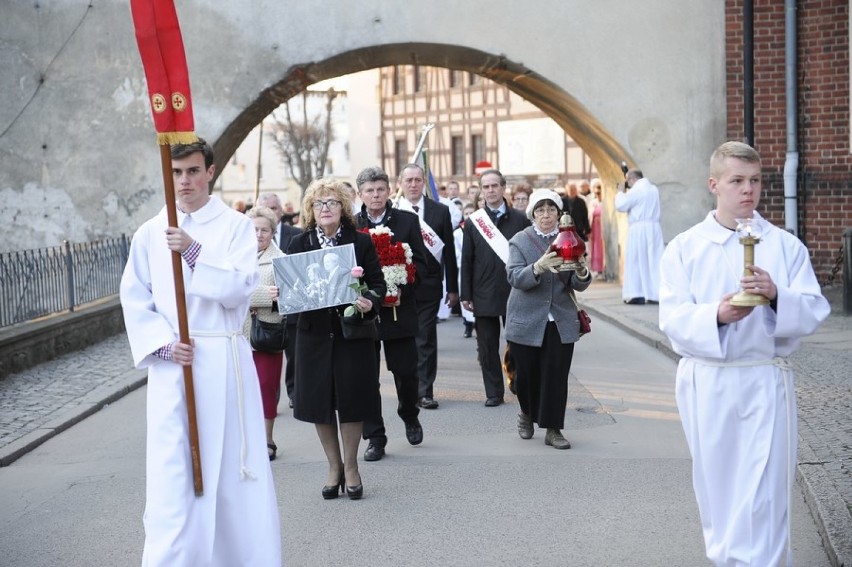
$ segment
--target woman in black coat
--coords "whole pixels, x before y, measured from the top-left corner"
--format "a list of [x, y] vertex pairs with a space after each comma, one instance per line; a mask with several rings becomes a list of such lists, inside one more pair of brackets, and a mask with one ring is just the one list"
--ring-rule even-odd
[[[304, 312], [299, 315], [296, 336], [296, 357], [298, 361], [295, 378], [294, 417], [299, 420], [314, 423], [329, 463], [328, 481], [321, 492], [326, 499], [336, 498], [345, 487], [350, 500], [360, 498], [363, 491], [357, 460], [363, 421], [376, 413], [375, 401], [379, 398], [376, 353], [372, 339], [347, 340], [342, 337], [341, 318], [348, 303], [340, 306]], [[371, 318], [379, 312], [381, 302], [373, 299], [384, 297], [386, 288], [378, 257], [369, 235], [356, 231], [351, 211], [350, 195], [339, 182], [317, 178], [306, 190], [301, 214], [305, 224], [305, 232], [294, 238], [287, 251], [291, 254], [353, 243], [357, 265], [364, 269], [362, 280], [373, 294], [359, 296], [354, 305], [359, 314]]]

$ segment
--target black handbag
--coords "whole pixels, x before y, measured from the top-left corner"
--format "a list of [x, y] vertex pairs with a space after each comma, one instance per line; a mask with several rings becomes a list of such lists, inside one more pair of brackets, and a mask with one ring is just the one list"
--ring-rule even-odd
[[373, 311], [364, 314], [356, 313], [350, 316], [345, 315], [341, 317], [341, 325], [343, 338], [347, 340], [361, 340], [365, 339], [378, 340], [378, 331], [376, 323], [377, 317]]
[[251, 318], [250, 345], [255, 351], [273, 353], [283, 352], [287, 342], [287, 336], [286, 319], [282, 319], [280, 323], [266, 322], [260, 320], [257, 316], [256, 311], [251, 311]]

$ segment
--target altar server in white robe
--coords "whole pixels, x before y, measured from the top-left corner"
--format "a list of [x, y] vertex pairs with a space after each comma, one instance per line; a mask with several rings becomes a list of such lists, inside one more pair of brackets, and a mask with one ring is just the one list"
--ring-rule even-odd
[[[755, 211], [761, 197], [761, 161], [754, 148], [739, 142], [726, 142], [711, 157], [709, 187], [718, 205], [703, 221], [675, 238], [666, 248], [661, 265], [660, 329], [668, 336], [676, 352], [681, 355], [676, 378], [676, 399], [693, 461], [693, 484], [698, 504], [708, 558], [719, 566], [765, 566], [793, 565], [790, 547], [790, 496], [796, 465], [796, 410], [793, 372], [785, 359], [797, 349], [801, 338], [814, 332], [830, 311], [812, 268], [807, 249], [795, 236], [769, 223]], [[737, 219], [752, 217], [763, 236], [755, 248], [754, 276], [743, 276], [744, 252], [736, 231]], [[741, 288], [769, 299], [769, 306], [739, 307], [730, 304], [731, 296]]]
[[[240, 332], [256, 282], [256, 241], [252, 221], [209, 195], [208, 187], [214, 171], [212, 148], [203, 141], [196, 144], [172, 146], [173, 172], [177, 197], [179, 228], [169, 228], [165, 210], [142, 225], [133, 237], [129, 259], [122, 278], [120, 294], [127, 331], [135, 366], [148, 369], [147, 402], [146, 504], [143, 519], [146, 535], [142, 561], [143, 566], [281, 566], [280, 536], [277, 504], [266, 446], [260, 391], [250, 348]], [[204, 496], [195, 497], [190, 453], [182, 365], [193, 367]], [[170, 255], [173, 250], [182, 254], [189, 332], [193, 344], [180, 344]]]
[[615, 195], [615, 209], [628, 214], [628, 227], [624, 265], [622, 296], [625, 303], [632, 304], [657, 303], [659, 296], [659, 271], [660, 261], [664, 248], [664, 243], [660, 222], [661, 208], [658, 188], [642, 175], [639, 169], [630, 169], [627, 173], [623, 190]]

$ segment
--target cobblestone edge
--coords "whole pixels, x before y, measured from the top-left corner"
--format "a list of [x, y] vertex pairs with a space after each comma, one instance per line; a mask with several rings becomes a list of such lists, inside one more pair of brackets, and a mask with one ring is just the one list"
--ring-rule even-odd
[[109, 386], [103, 386], [95, 389], [82, 398], [79, 405], [60, 414], [47, 423], [16, 440], [0, 448], [0, 467], [7, 466], [45, 442], [108, 405], [141, 387], [147, 383], [147, 370], [133, 369], [121, 375], [117, 381]]

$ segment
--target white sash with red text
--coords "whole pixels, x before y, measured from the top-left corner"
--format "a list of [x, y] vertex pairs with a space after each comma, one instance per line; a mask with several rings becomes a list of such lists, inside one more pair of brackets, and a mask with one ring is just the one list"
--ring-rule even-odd
[[[424, 243], [429, 252], [433, 255], [437, 262], [441, 264], [442, 258], [442, 252], [445, 245], [443, 241], [431, 227], [418, 215], [420, 223], [421, 232]], [[417, 214], [413, 209], [411, 204], [406, 198], [397, 199], [395, 206], [400, 209], [408, 211]]]
[[509, 255], [509, 245], [508, 241], [505, 237], [497, 228], [487, 213], [485, 209], [479, 209], [469, 215], [467, 222], [472, 222], [480, 234], [492, 249], [503, 262], [505, 265], [508, 261]]

